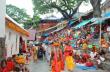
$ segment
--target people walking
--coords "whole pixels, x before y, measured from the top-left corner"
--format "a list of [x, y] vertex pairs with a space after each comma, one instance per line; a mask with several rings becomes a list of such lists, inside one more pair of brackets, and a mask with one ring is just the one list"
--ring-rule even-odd
[[33, 48], [33, 61], [36, 62], [37, 62], [38, 58], [37, 55], [38, 51], [38, 47], [34, 45]]

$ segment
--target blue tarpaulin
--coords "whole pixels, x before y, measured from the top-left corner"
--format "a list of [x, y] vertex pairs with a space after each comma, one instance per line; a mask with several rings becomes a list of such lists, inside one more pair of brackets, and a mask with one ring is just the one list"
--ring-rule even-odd
[[75, 22], [71, 20], [67, 23], [70, 25], [71, 25]]
[[105, 14], [104, 13], [104, 17], [110, 17], [110, 12], [109, 12]]
[[96, 70], [96, 67], [94, 66], [90, 67], [84, 66], [79, 66], [78, 64], [77, 68], [81, 70]]
[[68, 21], [68, 26], [71, 27], [73, 25], [74, 21], [73, 20], [69, 20], [71, 21]]
[[76, 29], [81, 27], [89, 23], [90, 21], [91, 23], [91, 19], [89, 20], [85, 20], [81, 22], [76, 26], [75, 27]]
[[46, 36], [46, 37], [50, 35], [47, 33], [46, 33], [41, 36]]
[[103, 18], [93, 18], [91, 19], [96, 21], [91, 25], [96, 24], [105, 24], [103, 23], [106, 19], [110, 18], [110, 12], [106, 13], [101, 17]]

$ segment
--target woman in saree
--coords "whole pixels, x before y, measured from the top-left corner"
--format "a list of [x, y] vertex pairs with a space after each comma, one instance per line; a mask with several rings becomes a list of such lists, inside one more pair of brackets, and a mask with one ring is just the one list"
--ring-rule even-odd
[[58, 47], [60, 47], [56, 44], [54, 44], [52, 53], [51, 58], [51, 66], [52, 70], [51, 68], [52, 72], [61, 72], [61, 59], [59, 49]]
[[72, 46], [68, 43], [67, 42], [64, 50], [65, 54], [64, 52], [65, 56], [65, 58], [66, 66], [69, 72], [72, 72], [75, 67], [75, 65], [73, 57], [73, 50]]
[[33, 46], [33, 61], [36, 62], [37, 62], [38, 58], [37, 58], [38, 46]]
[[59, 48], [58, 52], [59, 56], [58, 54], [58, 60], [60, 67], [61, 70], [64, 70], [64, 58], [62, 50]]

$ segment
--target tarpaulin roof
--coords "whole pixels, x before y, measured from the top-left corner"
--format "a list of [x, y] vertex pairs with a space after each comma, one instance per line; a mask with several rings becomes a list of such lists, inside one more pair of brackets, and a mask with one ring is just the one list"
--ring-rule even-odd
[[104, 13], [104, 17], [110, 17], [110, 12], [109, 12], [105, 14]]
[[93, 20], [92, 26], [94, 24], [102, 24], [106, 19], [110, 18], [110, 12], [106, 13], [101, 17], [103, 18], [92, 18]]
[[81, 22], [76, 26], [73, 28], [79, 28], [87, 24], [93, 20], [91, 19], [87, 20], [85, 20]]
[[71, 20], [67, 22], [69, 23], [67, 24], [71, 25], [75, 22]]

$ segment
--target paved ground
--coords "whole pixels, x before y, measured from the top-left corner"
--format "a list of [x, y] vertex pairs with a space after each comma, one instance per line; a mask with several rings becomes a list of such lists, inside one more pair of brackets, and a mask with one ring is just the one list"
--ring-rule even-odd
[[31, 62], [29, 65], [30, 72], [50, 72], [49, 69], [50, 71], [49, 67], [50, 68], [46, 61], [39, 61], [36, 63]]
[[[39, 61], [36, 63], [31, 62], [29, 65], [30, 72], [51, 72], [50, 69], [50, 68], [47, 63], [46, 61]], [[80, 70], [76, 69], [72, 72], [105, 72], [107, 71], [97, 70]], [[62, 72], [69, 72], [66, 70], [64, 71]]]

